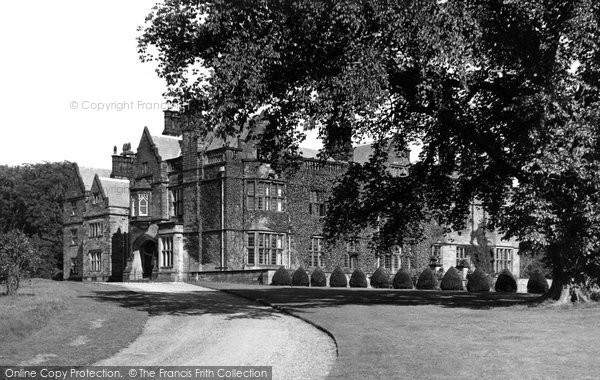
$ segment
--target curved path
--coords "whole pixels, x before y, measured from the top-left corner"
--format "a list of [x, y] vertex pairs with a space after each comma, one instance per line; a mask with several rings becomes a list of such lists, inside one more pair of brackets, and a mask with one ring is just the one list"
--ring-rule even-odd
[[325, 333], [298, 319], [246, 300], [223, 292], [183, 283], [119, 283], [129, 291], [105, 300], [120, 303], [125, 306], [142, 308], [148, 311], [150, 316], [141, 335], [130, 345], [112, 357], [96, 363], [94, 365], [146, 365], [233, 366], [252, 365], [273, 366], [273, 379], [312, 379], [325, 378], [331, 369], [336, 356], [335, 343]]

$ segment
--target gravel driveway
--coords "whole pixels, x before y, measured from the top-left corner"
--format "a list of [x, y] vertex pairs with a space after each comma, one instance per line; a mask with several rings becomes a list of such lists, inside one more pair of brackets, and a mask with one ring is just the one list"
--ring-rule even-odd
[[135, 306], [144, 305], [149, 310], [150, 316], [141, 335], [129, 346], [114, 356], [96, 363], [95, 365], [140, 365], [235, 366], [250, 365], [273, 366], [273, 379], [314, 379], [325, 378], [331, 369], [336, 356], [335, 344], [328, 335], [301, 320], [235, 296], [210, 289], [182, 283], [125, 283], [119, 285], [144, 297], [141, 301], [136, 299]]

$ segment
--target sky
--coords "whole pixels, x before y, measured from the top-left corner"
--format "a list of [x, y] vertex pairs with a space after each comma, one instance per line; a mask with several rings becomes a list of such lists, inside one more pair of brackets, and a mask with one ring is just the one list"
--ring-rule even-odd
[[144, 126], [148, 126], [152, 134], [160, 134], [162, 130], [162, 110], [165, 106], [162, 96], [165, 87], [154, 71], [154, 66], [139, 62], [136, 46], [137, 26], [141, 25], [155, 2], [146, 0], [124, 1], [107, 0], [101, 1], [37, 1], [17, 1], [3, 2], [0, 6], [0, 48], [3, 56], [0, 62], [0, 129], [0, 164], [14, 164], [65, 160], [78, 162], [82, 166], [110, 168], [113, 146], [117, 145], [120, 151], [123, 143], [130, 142], [136, 148]]
[[[141, 26], [157, 0], [118, 1], [114, 0], [59, 0], [53, 1], [32, 0], [28, 1], [8, 1], [0, 3], [0, 116], [0, 164], [16, 165], [26, 163], [67, 161], [76, 162], [81, 166], [110, 169], [114, 145], [121, 152], [122, 144], [130, 142], [134, 150], [139, 143], [143, 129], [147, 125], [152, 135], [161, 135], [163, 127], [163, 110], [168, 107], [162, 96], [166, 89], [163, 80], [158, 77], [153, 63], [141, 63], [137, 51], [137, 27]], [[301, 145], [319, 149], [320, 142], [312, 135]]]

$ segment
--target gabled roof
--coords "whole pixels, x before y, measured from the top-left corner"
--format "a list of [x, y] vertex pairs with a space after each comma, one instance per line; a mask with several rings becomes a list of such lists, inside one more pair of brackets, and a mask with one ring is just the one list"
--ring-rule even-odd
[[[357, 163], [362, 164], [366, 163], [370, 158], [374, 152], [373, 146], [370, 144], [365, 145], [361, 145], [354, 148], [353, 155], [353, 161]], [[391, 142], [388, 145], [388, 162], [389, 162], [395, 165], [409, 165], [408, 156], [408, 150], [404, 150], [404, 155], [397, 156], [397, 154]]]
[[179, 157], [181, 154], [181, 147], [180, 143], [181, 139], [177, 137], [169, 136], [150, 136], [152, 141], [157, 149], [160, 157], [163, 161]]
[[360, 164], [363, 164], [368, 161], [373, 152], [373, 148], [370, 144], [368, 145], [361, 145], [354, 148], [353, 155], [353, 161]]
[[78, 167], [79, 173], [84, 185], [86, 191], [90, 191], [96, 174], [103, 177], [109, 177], [112, 171], [108, 169], [103, 169], [83, 167]]
[[97, 174], [94, 179], [99, 186], [102, 193], [103, 197], [108, 198], [108, 205], [118, 207], [129, 207], [129, 201], [130, 197], [129, 188], [129, 180], [123, 179], [118, 179], [103, 177], [99, 177]]

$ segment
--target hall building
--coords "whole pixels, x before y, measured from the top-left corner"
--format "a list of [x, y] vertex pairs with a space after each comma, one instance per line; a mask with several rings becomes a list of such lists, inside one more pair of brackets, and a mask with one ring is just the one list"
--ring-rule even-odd
[[[285, 177], [260, 160], [254, 137], [248, 132], [236, 138], [222, 139], [209, 133], [205, 138], [199, 138], [194, 131], [183, 129], [177, 113], [166, 111], [163, 135], [154, 137], [145, 127], [135, 153], [127, 143], [121, 152], [113, 149], [111, 173], [100, 170], [95, 173], [75, 165], [78, 174], [68, 186], [64, 210], [64, 278], [91, 281], [125, 281], [147, 279], [162, 281], [180, 281], [199, 274], [220, 271], [235, 273], [259, 269], [296, 268], [302, 265], [308, 269], [319, 266], [327, 271], [339, 266], [349, 272], [358, 267], [369, 273], [383, 265], [393, 273], [402, 267], [420, 269], [426, 264], [446, 269], [464, 259], [469, 260], [472, 248], [483, 243], [473, 239], [481, 211], [473, 208], [471, 231], [430, 236], [418, 247], [398, 247], [379, 257], [368, 246], [368, 234], [330, 245], [323, 239], [323, 218], [327, 212], [326, 202], [336, 181], [347, 169], [349, 161], [365, 163], [373, 151], [370, 145], [356, 146], [347, 156], [324, 161], [317, 158], [317, 151], [303, 148], [299, 170], [293, 175]], [[493, 231], [484, 235], [495, 268], [505, 267], [519, 275], [518, 242], [501, 240]], [[389, 146], [387, 168], [393, 176], [406, 175], [409, 163], [409, 153]]]

